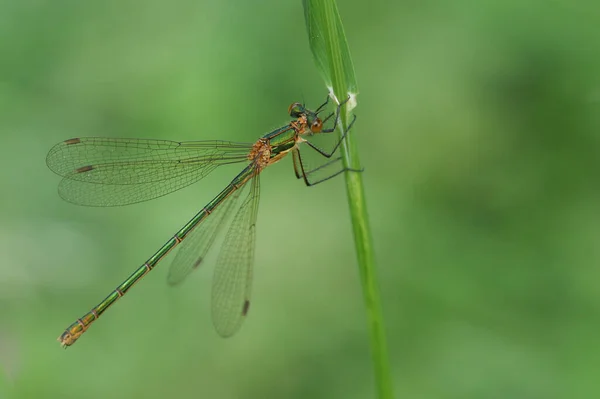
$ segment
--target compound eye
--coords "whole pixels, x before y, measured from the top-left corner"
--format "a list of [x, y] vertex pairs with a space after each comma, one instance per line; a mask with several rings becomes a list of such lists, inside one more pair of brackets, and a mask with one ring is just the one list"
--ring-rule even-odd
[[296, 103], [291, 104], [288, 110], [289, 115], [294, 118], [298, 118], [299, 117], [305, 112], [304, 108], [302, 104], [296, 102]]
[[317, 133], [321, 132], [323, 125], [321, 119], [317, 118], [311, 124], [310, 128], [312, 132], [313, 133]]

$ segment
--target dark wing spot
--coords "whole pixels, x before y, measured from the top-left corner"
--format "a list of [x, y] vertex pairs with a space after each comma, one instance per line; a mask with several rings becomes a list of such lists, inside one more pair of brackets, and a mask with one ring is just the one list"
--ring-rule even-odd
[[197, 269], [201, 264], [203, 261], [203, 257], [199, 257], [194, 263], [192, 267], [193, 269]]
[[249, 300], [245, 300], [243, 307], [242, 314], [244, 316], [246, 316], [248, 312], [250, 306], [250, 302]]
[[82, 173], [90, 171], [94, 169], [95, 168], [91, 165], [87, 165], [76, 169], [75, 172], [78, 173]]
[[78, 138], [73, 138], [64, 141], [64, 144], [69, 145], [77, 144], [81, 142], [82, 141]]

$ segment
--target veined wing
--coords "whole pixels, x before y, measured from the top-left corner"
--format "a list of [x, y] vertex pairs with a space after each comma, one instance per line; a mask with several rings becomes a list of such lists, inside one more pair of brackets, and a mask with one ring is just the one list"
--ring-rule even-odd
[[255, 242], [255, 229], [259, 200], [259, 180], [258, 171], [255, 171], [255, 175], [250, 182], [250, 190], [235, 216], [227, 233], [217, 261], [213, 279], [211, 307], [213, 323], [218, 333], [224, 337], [229, 337], [238, 331], [249, 309], [252, 284]]
[[211, 211], [206, 220], [203, 221], [191, 231], [186, 239], [181, 245], [170, 267], [167, 280], [170, 285], [175, 285], [180, 283], [194, 270], [200, 267], [216, 238], [226, 221], [227, 217], [235, 207], [244, 187], [238, 189], [227, 197], [224, 201]]
[[165, 140], [125, 139], [88, 137], [67, 140], [53, 147], [47, 157], [48, 168], [64, 177], [59, 186], [59, 193], [64, 200], [77, 204], [91, 206], [115, 206], [136, 203], [159, 197], [180, 189], [198, 181], [220, 165], [247, 161], [247, 155], [253, 144], [213, 140], [209, 141], [179, 142]]

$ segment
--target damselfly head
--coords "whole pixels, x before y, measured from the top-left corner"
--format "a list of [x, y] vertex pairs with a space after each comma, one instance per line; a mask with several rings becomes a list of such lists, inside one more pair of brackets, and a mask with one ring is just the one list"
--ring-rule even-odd
[[[291, 117], [295, 118], [299, 118], [299, 122], [300, 122], [309, 129], [312, 134], [321, 132], [323, 126], [323, 122], [318, 116], [317, 112], [309, 111], [311, 110], [306, 109], [304, 105], [296, 102], [296, 103], [291, 104], [288, 111]], [[307, 131], [304, 132], [307, 133]]]

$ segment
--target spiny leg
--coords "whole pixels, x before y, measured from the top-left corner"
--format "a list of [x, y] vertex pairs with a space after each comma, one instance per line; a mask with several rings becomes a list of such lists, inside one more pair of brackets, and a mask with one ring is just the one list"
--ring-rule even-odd
[[331, 96], [327, 95], [326, 100], [324, 103], [319, 106], [315, 112], [317, 114], [328, 104], [330, 97]]
[[[340, 145], [347, 135], [356, 120], [356, 116], [355, 114], [352, 121], [349, 125], [346, 130], [341, 137], [336, 143], [334, 147], [330, 152], [326, 152], [307, 140], [306, 143], [313, 149], [319, 153], [326, 158], [330, 158], [337, 150]], [[337, 115], [336, 117], [336, 121], [332, 130], [322, 131], [321, 133], [325, 132], [326, 133], [330, 133], [334, 131], [337, 124]]]
[[[321, 133], [330, 133], [334, 131], [337, 125], [337, 121], [341, 110], [341, 106], [348, 102], [350, 100], [350, 96], [348, 96], [347, 99], [340, 103], [336, 108], [336, 112], [334, 113], [329, 114], [326, 118], [322, 120], [323, 124], [327, 122], [334, 114], [336, 117], [333, 128], [322, 130]], [[318, 115], [328, 103], [330, 98], [330, 96], [328, 95], [325, 102], [318, 107], [314, 113]]]
[[[321, 106], [319, 106], [315, 112], [317, 114], [319, 114], [322, 110], [328, 103], [330, 98], [330, 95], [327, 95], [326, 100]], [[342, 101], [337, 107], [336, 116], [339, 115], [339, 111], [342, 105], [343, 105], [350, 100], [350, 96], [348, 96], [346, 100]], [[330, 115], [327, 119], [329, 119]]]
[[[355, 169], [351, 168], [343, 167], [330, 175], [318, 180], [314, 181], [310, 181], [308, 177], [310, 175], [317, 171], [341, 161], [342, 159], [341, 157], [331, 160], [320, 166], [308, 171], [305, 170], [304, 165], [302, 161], [301, 155], [298, 149], [293, 150], [294, 159], [298, 158], [298, 164], [301, 172], [301, 176], [297, 176], [298, 178], [303, 177], [304, 181], [307, 186], [313, 186], [328, 180], [346, 171], [355, 172], [362, 172], [364, 169]], [[295, 165], [295, 170], [296, 168], [296, 162]], [[299, 173], [296, 171], [297, 175]]]
[[307, 177], [313, 173], [325, 168], [341, 160], [341, 157], [337, 157], [336, 159], [330, 160], [324, 164], [303, 173], [303, 166], [300, 162], [299, 155], [299, 150], [292, 151], [293, 159], [294, 171], [297, 179], [301, 179], [306, 175]]
[[298, 158], [299, 156], [297, 148], [292, 151], [293, 161], [293, 165], [296, 178], [298, 179], [302, 178], [303, 175], [300, 168], [299, 163], [300, 162]]
[[[322, 130], [321, 133], [330, 133], [335, 131], [339, 119], [339, 115], [341, 111], [341, 107], [345, 104], [350, 100], [350, 96], [348, 96], [346, 100], [342, 101], [336, 108], [336, 112], [329, 115], [323, 120], [323, 124], [324, 123], [328, 120], [335, 114], [335, 118], [334, 125], [329, 129]], [[316, 113], [318, 114], [323, 106], [327, 104], [327, 102], [320, 107], [319, 108]]]

